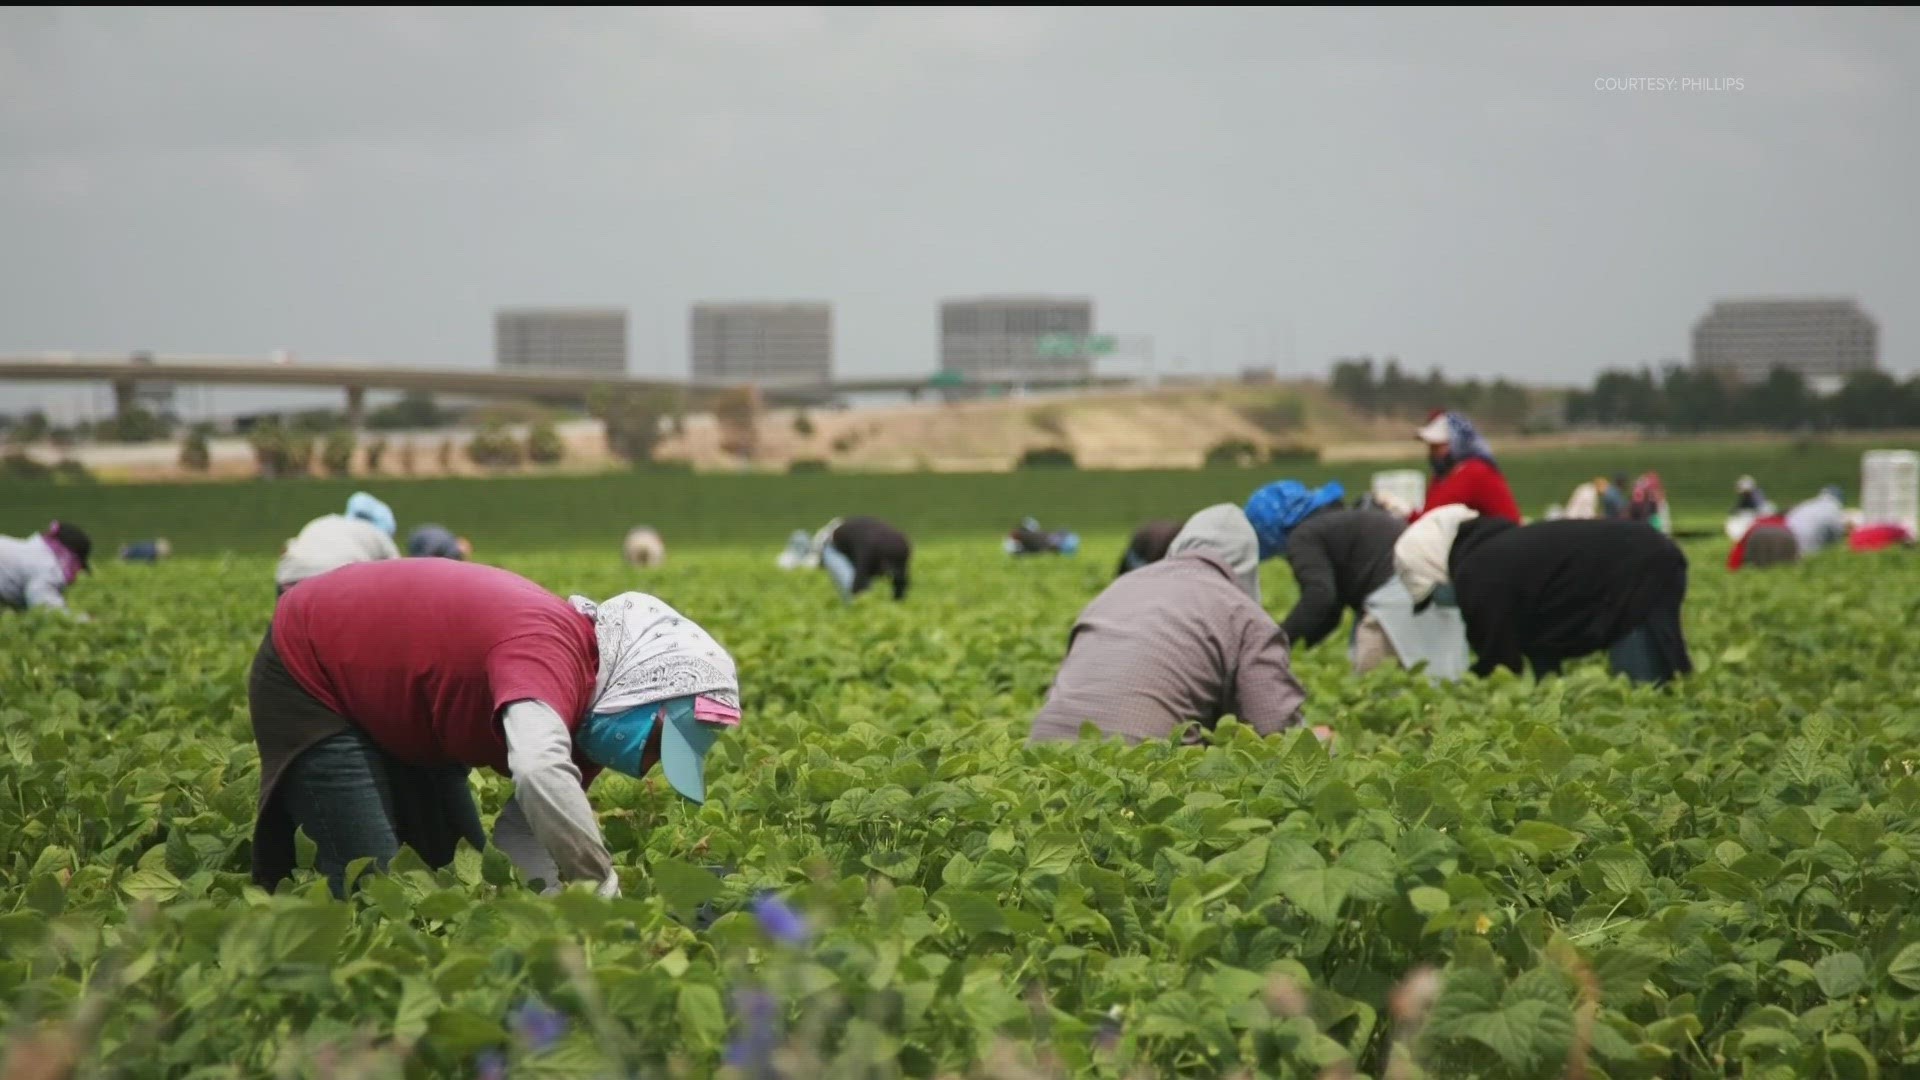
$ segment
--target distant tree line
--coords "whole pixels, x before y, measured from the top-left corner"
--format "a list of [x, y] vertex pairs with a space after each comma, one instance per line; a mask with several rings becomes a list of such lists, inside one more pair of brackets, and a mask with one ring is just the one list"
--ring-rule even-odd
[[1672, 363], [1656, 375], [1651, 368], [1606, 371], [1597, 377], [1592, 389], [1570, 393], [1565, 406], [1566, 421], [1575, 424], [1639, 425], [1686, 432], [1765, 428], [1802, 428], [1860, 430], [1920, 427], [1920, 375], [1902, 382], [1881, 371], [1855, 373], [1831, 397], [1818, 395], [1798, 372], [1775, 368], [1764, 381], [1743, 385]]
[[1474, 378], [1459, 382], [1448, 381], [1438, 368], [1432, 369], [1424, 378], [1404, 372], [1397, 358], [1388, 357], [1377, 371], [1372, 357], [1337, 358], [1332, 368], [1330, 383], [1334, 395], [1365, 416], [1423, 419], [1434, 409], [1452, 409], [1467, 413], [1481, 423], [1499, 426], [1518, 426], [1527, 422], [1535, 410], [1534, 396], [1525, 388], [1503, 378], [1486, 383]]

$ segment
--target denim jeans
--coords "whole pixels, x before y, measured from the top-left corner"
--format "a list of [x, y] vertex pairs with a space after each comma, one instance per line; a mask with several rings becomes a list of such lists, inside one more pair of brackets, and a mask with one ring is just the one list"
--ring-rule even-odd
[[357, 729], [324, 739], [299, 755], [288, 768], [276, 795], [294, 822], [317, 845], [316, 868], [326, 875], [335, 896], [344, 896], [346, 866], [357, 859], [370, 857], [383, 869], [404, 843], [413, 848], [430, 867], [439, 868], [451, 862], [459, 839], [465, 839], [477, 850], [484, 847], [485, 835], [467, 780], [468, 769], [461, 766], [406, 766], [395, 761]]

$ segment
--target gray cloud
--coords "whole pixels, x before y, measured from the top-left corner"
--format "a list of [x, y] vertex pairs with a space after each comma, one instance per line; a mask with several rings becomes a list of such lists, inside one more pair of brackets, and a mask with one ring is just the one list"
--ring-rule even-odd
[[[1765, 292], [1855, 293], [1882, 319], [1885, 360], [1901, 371], [1915, 367], [1907, 301], [1920, 283], [1920, 226], [1909, 184], [1920, 158], [1920, 20], [1908, 11], [1647, 11], [774, 10], [8, 11], [0, 19], [0, 346], [264, 350], [406, 362], [486, 364], [494, 305], [549, 302], [618, 303], [631, 308], [635, 371], [684, 373], [686, 304], [705, 297], [810, 296], [835, 300], [843, 371], [927, 371], [933, 363], [936, 299], [954, 293], [1031, 289], [1092, 293], [1107, 328], [1153, 334], [1159, 358], [1217, 371], [1284, 354], [1290, 327], [1296, 370], [1320, 370], [1340, 352], [1396, 353], [1416, 366], [1574, 381], [1602, 366], [1684, 354], [1689, 323], [1717, 295]], [[1741, 78], [1740, 91], [1604, 92], [1596, 78]]]

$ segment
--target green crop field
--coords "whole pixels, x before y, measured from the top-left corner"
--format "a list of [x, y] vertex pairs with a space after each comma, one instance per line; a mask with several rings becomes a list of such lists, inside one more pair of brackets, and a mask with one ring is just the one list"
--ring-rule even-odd
[[[1008, 529], [1024, 515], [1085, 533], [1126, 532], [1150, 517], [1180, 517], [1218, 500], [1241, 502], [1260, 483], [1287, 476], [1315, 484], [1337, 478], [1357, 495], [1378, 465], [1306, 463], [1246, 469], [1139, 472], [1036, 471], [1018, 474], [900, 475], [821, 474], [728, 476], [660, 472], [582, 476], [412, 480], [381, 478], [345, 481], [79, 487], [0, 482], [0, 534], [21, 535], [58, 515], [86, 526], [105, 544], [165, 535], [181, 554], [273, 550], [315, 515], [336, 511], [354, 489], [367, 488], [391, 503], [405, 525], [438, 521], [486, 546], [543, 547], [598, 542], [614, 544], [629, 526], [644, 522], [662, 530], [670, 547], [678, 541], [780, 543], [793, 528], [812, 529], [834, 515], [869, 512], [892, 520], [917, 537], [988, 535]], [[1659, 470], [1676, 514], [1691, 525], [1713, 527], [1731, 504], [1733, 482], [1751, 472], [1782, 506], [1812, 496], [1822, 484], [1841, 483], [1851, 499], [1858, 499], [1862, 451], [1876, 442], [1804, 446], [1706, 441], [1512, 455], [1501, 461], [1523, 509], [1536, 517], [1594, 475]]]
[[[1312, 719], [1339, 732], [1332, 758], [1310, 735], [1261, 740], [1227, 722], [1209, 748], [1023, 745], [1076, 611], [1105, 584], [1129, 526], [1244, 494], [1275, 471], [931, 477], [646, 477], [375, 484], [408, 526], [436, 518], [474, 535], [482, 556], [563, 593], [653, 592], [706, 625], [738, 658], [746, 722], [713, 750], [708, 804], [688, 805], [659, 783], [605, 775], [592, 787], [626, 895], [535, 897], [492, 850], [432, 873], [406, 855], [341, 904], [309, 873], [270, 898], [246, 879], [258, 769], [246, 713], [245, 670], [268, 623], [278, 543], [352, 488], [317, 483], [0, 489], [0, 532], [23, 533], [55, 515], [93, 525], [102, 543], [168, 534], [185, 554], [159, 566], [103, 565], [69, 594], [92, 623], [0, 612], [0, 1029], [22, 1078], [75, 1057], [79, 1075], [116, 1077], [655, 1076], [1887, 1077], [1920, 1073], [1920, 716], [1920, 554], [1834, 552], [1788, 570], [1728, 575], [1724, 541], [1696, 543], [1686, 621], [1699, 671], [1667, 692], [1627, 686], [1591, 661], [1545, 683], [1504, 675], [1438, 689], [1399, 671], [1352, 679], [1339, 641], [1296, 655]], [[861, 510], [892, 516], [923, 534], [906, 603], [871, 594], [843, 607], [820, 572], [780, 573], [772, 562], [786, 531]], [[1835, 478], [1858, 492], [1857, 449], [1647, 460], [1666, 470], [1677, 511], [1717, 518], [1741, 470], [1787, 500]], [[994, 537], [1023, 512], [1089, 533], [1081, 557], [1013, 562]], [[1572, 456], [1510, 465], [1533, 512], [1605, 463]], [[617, 562], [619, 531], [644, 520], [668, 533], [667, 566], [632, 572]], [[1267, 566], [1267, 604], [1280, 614], [1294, 596], [1285, 566]], [[475, 781], [489, 818], [510, 788], [490, 774]]]

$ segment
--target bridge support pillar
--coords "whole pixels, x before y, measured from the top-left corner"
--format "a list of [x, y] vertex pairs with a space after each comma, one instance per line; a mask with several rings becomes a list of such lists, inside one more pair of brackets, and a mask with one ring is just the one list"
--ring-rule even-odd
[[135, 407], [135, 395], [136, 383], [129, 379], [114, 379], [112, 383], [116, 418], [123, 421], [127, 419]]
[[349, 428], [355, 430], [362, 428], [365, 416], [365, 388], [361, 386], [347, 386], [346, 391], [347, 398], [346, 409], [346, 420]]

